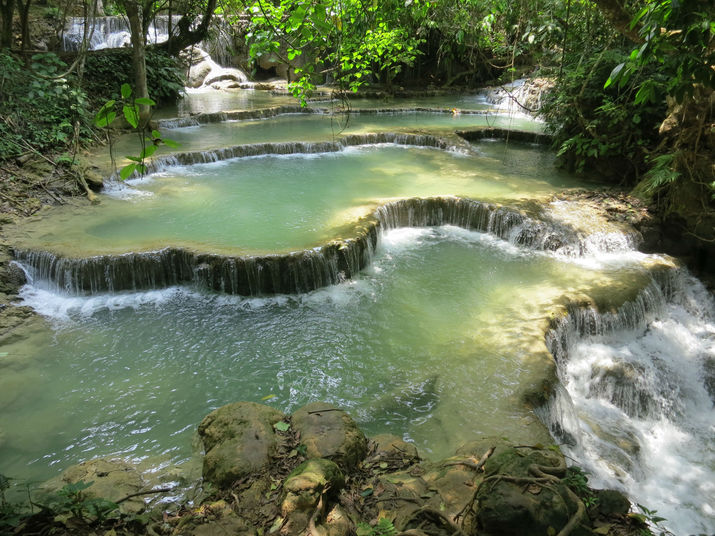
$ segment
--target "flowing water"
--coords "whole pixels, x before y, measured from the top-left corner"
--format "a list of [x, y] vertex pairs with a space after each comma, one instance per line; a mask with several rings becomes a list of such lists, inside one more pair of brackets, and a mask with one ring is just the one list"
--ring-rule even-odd
[[[213, 408], [238, 400], [264, 400], [288, 413], [315, 399], [345, 407], [370, 434], [390, 431], [416, 443], [424, 456], [449, 455], [460, 442], [481, 435], [507, 436], [518, 442], [549, 442], [548, 432], [527, 405], [556, 372], [550, 350], [559, 361], [560, 394], [537, 412], [570, 455], [593, 472], [596, 483], [624, 488], [633, 499], [663, 513], [674, 533], [712, 532], [714, 492], [712, 382], [715, 353], [715, 317], [711, 296], [688, 277], [675, 272], [667, 259], [636, 253], [633, 238], [588, 216], [576, 203], [540, 204], [553, 193], [583, 184], [553, 168], [551, 154], [535, 145], [501, 141], [464, 142], [452, 132], [482, 126], [519, 127], [539, 131], [541, 126], [505, 115], [444, 112], [449, 100], [431, 99], [400, 104], [358, 103], [346, 129], [329, 113], [280, 115], [258, 120], [222, 121], [164, 131], [182, 143], [180, 153], [163, 155], [149, 176], [111, 187], [98, 207], [57, 207], [14, 230], [14, 240], [30, 279], [22, 298], [48, 320], [27, 325], [25, 336], [5, 340], [0, 352], [0, 473], [19, 478], [44, 479], [78, 461], [113, 454], [142, 463], [145, 468], [190, 467], [200, 453], [191, 448], [198, 422]], [[288, 253], [307, 249], [306, 260], [339, 238], [338, 257], [323, 257], [330, 276], [300, 293], [242, 297], [209, 290], [236, 291], [237, 286], [206, 285], [207, 253], [245, 256], [259, 272]], [[188, 266], [188, 278], [148, 278], [166, 287], [110, 292], [113, 266], [139, 262], [127, 252], [146, 251], [146, 258], [177, 256]], [[71, 272], [92, 261], [106, 284], [81, 285]], [[261, 107], [282, 103], [253, 95], [243, 102]], [[482, 97], [465, 97], [460, 108], [479, 110]], [[203, 114], [226, 109], [233, 97], [200, 110]], [[470, 200], [526, 207], [528, 214]], [[118, 143], [119, 155], [134, 153], [129, 138]], [[440, 195], [437, 200], [398, 201]], [[158, 265], [165, 272], [185, 265]], [[578, 305], [593, 303], [605, 314]], [[251, 255], [267, 255], [258, 265]]]
[[550, 416], [545, 419], [564, 444], [564, 450], [592, 474], [591, 481], [595, 486], [621, 489], [639, 503], [656, 510], [667, 519], [666, 525], [677, 534], [711, 534], [715, 525], [715, 448], [712, 439], [715, 433], [715, 302], [711, 294], [696, 280], [682, 272], [677, 272], [659, 285], [652, 285], [641, 294], [641, 302], [613, 314], [600, 315], [591, 310], [573, 311], [570, 320], [561, 325], [550, 344], [552, 351], [561, 360], [560, 376], [565, 388], [554, 401]]

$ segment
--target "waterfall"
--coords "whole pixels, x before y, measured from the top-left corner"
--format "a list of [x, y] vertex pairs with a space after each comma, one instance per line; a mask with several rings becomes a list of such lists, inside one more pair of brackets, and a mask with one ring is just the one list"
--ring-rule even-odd
[[676, 534], [711, 533], [715, 517], [715, 454], [712, 443], [715, 426], [715, 301], [710, 293], [684, 269], [655, 272], [653, 282], [633, 299], [614, 311], [600, 312], [593, 306], [570, 304], [565, 316], [555, 322], [546, 337], [547, 345], [557, 361], [562, 386], [539, 413], [568, 456], [592, 473], [592, 485], [622, 489], [635, 502], [657, 509], [659, 515], [666, 518], [665, 525]]
[[[399, 200], [382, 205], [369, 216], [356, 223], [352, 236], [308, 250], [290, 253], [258, 256], [235, 256], [199, 253], [179, 248], [166, 248], [158, 251], [76, 258], [66, 257], [52, 252], [16, 249], [14, 253], [34, 285], [71, 293], [88, 294], [110, 291], [154, 289], [177, 285], [197, 285], [214, 291], [249, 296], [308, 292], [352, 278], [370, 263], [380, 234], [385, 230], [401, 227], [416, 227], [450, 225], [493, 234], [518, 246], [558, 253], [565, 248], [571, 251], [583, 251], [585, 247], [579, 245], [584, 239], [567, 227], [531, 218], [514, 209], [457, 197], [436, 197]], [[184, 159], [191, 159], [200, 154], [201, 161], [226, 156], [219, 152], [187, 153]], [[312, 144], [323, 152], [341, 145]], [[268, 144], [287, 151], [297, 144]], [[264, 150], [263, 143], [256, 145], [251, 147], [256, 151]], [[353, 141], [365, 141], [365, 136], [356, 136]], [[425, 142], [420, 135], [415, 141]]]
[[[302, 107], [298, 105], [283, 105], [268, 108], [248, 110], [227, 111], [197, 114], [190, 117], [158, 120], [156, 124], [161, 129], [181, 128], [227, 121], [247, 120], [272, 118], [281, 115], [304, 113], [325, 115], [347, 113], [347, 110], [335, 110], [325, 107]], [[438, 108], [412, 107], [414, 108], [352, 108], [348, 111], [352, 115], [402, 115], [410, 113], [428, 113], [450, 115], [454, 114], [451, 108]], [[514, 141], [521, 141], [541, 143], [550, 143], [550, 137], [544, 134], [509, 131]], [[480, 139], [486, 137], [503, 137], [502, 129], [482, 129], [478, 131], [466, 131], [457, 133], [467, 139]], [[465, 110], [460, 112], [461, 115], [489, 115], [493, 112], [478, 110]], [[485, 134], [479, 134], [483, 130]]]
[[[130, 31], [127, 19], [122, 16], [95, 17], [89, 30], [93, 31], [89, 45], [89, 50], [98, 50], [108, 48], [120, 48], [130, 45]], [[84, 31], [84, 18], [74, 18], [69, 19], [63, 34], [63, 51], [77, 51], [80, 47]], [[165, 15], [157, 15], [147, 29], [147, 38], [149, 43], [158, 43], [165, 42], [168, 38], [169, 17]], [[176, 15], [171, 18], [174, 25], [178, 22], [180, 16]]]
[[510, 114], [519, 115], [527, 115], [537, 112], [541, 107], [543, 95], [554, 85], [554, 80], [545, 78], [536, 78], [534, 79], [520, 79], [499, 87], [491, 88], [486, 91], [486, 100], [497, 108], [505, 110]]

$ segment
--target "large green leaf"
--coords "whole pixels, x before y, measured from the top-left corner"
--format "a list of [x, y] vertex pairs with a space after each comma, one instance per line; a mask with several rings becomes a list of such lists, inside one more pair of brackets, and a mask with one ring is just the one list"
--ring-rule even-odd
[[133, 128], [137, 128], [139, 123], [139, 113], [137, 105], [123, 105], [123, 112], [124, 116], [127, 121]]

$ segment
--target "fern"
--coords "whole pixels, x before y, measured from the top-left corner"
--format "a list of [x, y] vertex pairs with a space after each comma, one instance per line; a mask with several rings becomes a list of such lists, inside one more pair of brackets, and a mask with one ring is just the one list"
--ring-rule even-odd
[[641, 186], [642, 190], [647, 193], [651, 193], [666, 185], [676, 182], [680, 178], [680, 173], [674, 170], [673, 166], [677, 153], [669, 153], [652, 158], [653, 166], [644, 176]]

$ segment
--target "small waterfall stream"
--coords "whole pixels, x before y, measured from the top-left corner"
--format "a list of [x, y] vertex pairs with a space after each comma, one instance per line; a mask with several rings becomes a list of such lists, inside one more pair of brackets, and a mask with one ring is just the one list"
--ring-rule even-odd
[[671, 270], [661, 274], [633, 300], [614, 312], [601, 313], [590, 307], [571, 306], [567, 315], [547, 334], [547, 344], [558, 363], [562, 387], [541, 414], [553, 435], [572, 459], [592, 474], [591, 483], [599, 487], [617, 488], [626, 492], [633, 502], [657, 509], [659, 515], [666, 518], [665, 526], [678, 535], [711, 533], [715, 524], [715, 452], [712, 440], [715, 428], [715, 302], [711, 293], [683, 270]]

